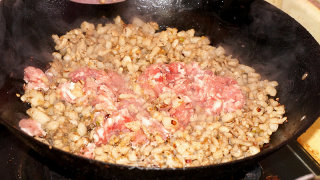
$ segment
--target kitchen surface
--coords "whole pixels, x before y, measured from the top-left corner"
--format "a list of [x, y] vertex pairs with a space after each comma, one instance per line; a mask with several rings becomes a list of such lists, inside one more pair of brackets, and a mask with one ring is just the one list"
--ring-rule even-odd
[[[270, 3], [287, 13], [305, 27], [309, 32], [317, 41], [320, 45], [320, 0], [266, 0]], [[320, 163], [320, 117], [305, 133], [298, 138], [298, 142], [311, 154], [313, 158], [317, 160], [318, 163]]]

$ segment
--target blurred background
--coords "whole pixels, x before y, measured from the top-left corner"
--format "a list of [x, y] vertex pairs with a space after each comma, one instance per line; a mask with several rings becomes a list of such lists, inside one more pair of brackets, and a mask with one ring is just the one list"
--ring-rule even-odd
[[[320, 45], [320, 0], [265, 0], [271, 4], [272, 4], [280, 9], [285, 12], [296, 20], [308, 30], [309, 32], [317, 41]], [[298, 142], [312, 155], [314, 159], [316, 159], [319, 164], [320, 162], [320, 117], [303, 135], [298, 138]]]

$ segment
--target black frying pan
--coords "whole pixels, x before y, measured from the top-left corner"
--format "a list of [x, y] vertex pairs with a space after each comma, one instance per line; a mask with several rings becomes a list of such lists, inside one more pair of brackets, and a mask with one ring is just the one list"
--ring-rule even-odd
[[[220, 174], [229, 172], [249, 165], [272, 153], [305, 131], [317, 118], [320, 114], [320, 46], [303, 27], [287, 15], [264, 1], [238, 0], [211, 1], [163, 0], [159, 1], [135, 0], [128, 0], [123, 3], [108, 5], [84, 5], [72, 3], [67, 1], [45, 0], [38, 1], [32, 0], [3, 0], [0, 4], [0, 47], [1, 67], [0, 81], [1, 85], [0, 98], [0, 113], [1, 121], [5, 126], [42, 156], [49, 159], [58, 165], [64, 166], [71, 171], [80, 171], [86, 174], [92, 174], [105, 177], [128, 178], [145, 178], [160, 177], [169, 178], [216, 177]], [[71, 29], [78, 27], [83, 20], [96, 23], [110, 22], [118, 14], [128, 23], [133, 16], [137, 16], [146, 21], [152, 20], [158, 22], [161, 28], [176, 27], [180, 30], [194, 28], [198, 35], [204, 35], [209, 37], [213, 45], [221, 45], [225, 47], [228, 53], [240, 59], [241, 63], [253, 66], [264, 78], [279, 81], [278, 94], [281, 104], [285, 105], [288, 122], [280, 126], [279, 130], [272, 135], [270, 143], [259, 154], [239, 160], [226, 163], [208, 166], [179, 169], [148, 169], [105, 163], [76, 156], [45, 145], [24, 134], [17, 126], [19, 120], [24, 117], [28, 104], [22, 104], [14, 94], [18, 93], [23, 94], [23, 68], [30, 65], [46, 69], [51, 58], [51, 54], [54, 49], [54, 44], [51, 38], [51, 34], [62, 34]], [[302, 81], [302, 76], [308, 72], [307, 78]]]

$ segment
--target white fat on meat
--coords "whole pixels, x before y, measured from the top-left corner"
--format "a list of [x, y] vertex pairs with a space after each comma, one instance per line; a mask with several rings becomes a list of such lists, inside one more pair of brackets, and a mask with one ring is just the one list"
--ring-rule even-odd
[[25, 132], [27, 134], [31, 136], [45, 136], [46, 134], [46, 132], [41, 128], [41, 124], [38, 122], [32, 119], [21, 119], [19, 122], [19, 126], [21, 130]]
[[94, 155], [94, 151], [96, 147], [97, 146], [93, 143], [88, 143], [82, 150], [80, 155], [81, 155], [87, 158], [92, 159], [94, 158], [95, 154]]
[[60, 85], [61, 95], [62, 99], [66, 101], [67, 102], [74, 103], [74, 101], [75, 101], [77, 97], [73, 94], [72, 93], [71, 91], [74, 89], [74, 83], [72, 82], [67, 82], [65, 83], [64, 83]]
[[25, 87], [28, 90], [32, 90], [32, 89], [36, 90], [40, 90], [47, 91], [49, 88], [48, 84], [49, 82], [48, 78], [45, 74], [41, 69], [30, 66], [29, 66], [24, 69], [24, 81], [27, 83]]

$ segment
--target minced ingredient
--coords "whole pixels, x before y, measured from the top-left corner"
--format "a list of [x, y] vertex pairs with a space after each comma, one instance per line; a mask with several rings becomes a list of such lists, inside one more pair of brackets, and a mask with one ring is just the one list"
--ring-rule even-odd
[[265, 80], [251, 67], [241, 64], [238, 60], [226, 55], [223, 48], [211, 46], [208, 38], [194, 36], [195, 30], [179, 31], [175, 28], [168, 28], [164, 31], [158, 31], [158, 25], [154, 22], [146, 23], [137, 18], [133, 18], [132, 24], [126, 24], [117, 16], [112, 23], [94, 25], [84, 21], [80, 28], [72, 30], [61, 36], [56, 35], [52, 36], [56, 44], [50, 68], [44, 72], [38, 68], [30, 66], [24, 69], [25, 93], [21, 98], [22, 102], [29, 102], [32, 107], [26, 111], [29, 117], [21, 120], [18, 124], [23, 131], [41, 141], [60, 149], [89, 158], [112, 163], [143, 167], [172, 168], [210, 165], [239, 159], [259, 153], [262, 145], [269, 142], [271, 134], [277, 130], [279, 125], [286, 121], [284, 106], [272, 98], [276, 95], [277, 82]]

